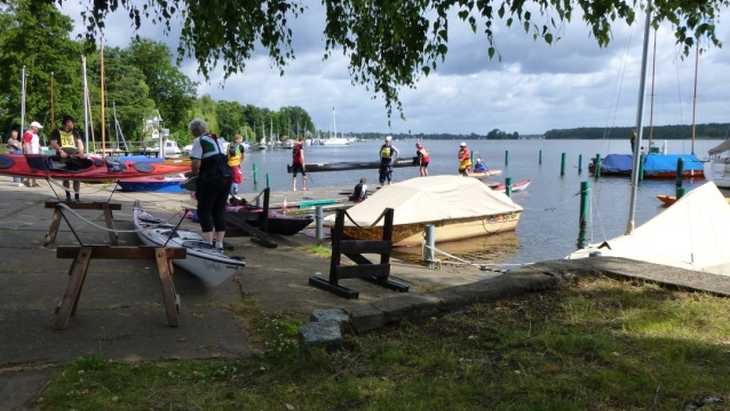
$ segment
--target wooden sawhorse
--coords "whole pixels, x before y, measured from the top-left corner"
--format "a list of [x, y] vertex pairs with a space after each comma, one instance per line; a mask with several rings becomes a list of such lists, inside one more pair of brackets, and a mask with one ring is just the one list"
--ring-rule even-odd
[[102, 259], [155, 259], [160, 281], [162, 296], [168, 323], [172, 327], [177, 327], [179, 304], [172, 277], [173, 271], [172, 260], [186, 258], [186, 248], [159, 248], [147, 246], [120, 246], [95, 245], [91, 246], [57, 247], [57, 259], [73, 259], [69, 272], [69, 278], [64, 295], [55, 310], [52, 325], [54, 329], [61, 330], [66, 328], [70, 319], [76, 312], [82, 289], [87, 275], [89, 264], [93, 258]]
[[[106, 227], [113, 231], [113, 217], [112, 210], [121, 210], [121, 203], [93, 202], [65, 202], [57, 200], [45, 201], [45, 208], [54, 209], [52, 220], [47, 234], [44, 239], [44, 246], [48, 246], [54, 243], [59, 230], [61, 221], [63, 217], [63, 210], [59, 204], [62, 203], [72, 209], [79, 210], [102, 210], [103, 212]], [[109, 230], [108, 234], [111, 245], [118, 245], [118, 235], [114, 232]]]

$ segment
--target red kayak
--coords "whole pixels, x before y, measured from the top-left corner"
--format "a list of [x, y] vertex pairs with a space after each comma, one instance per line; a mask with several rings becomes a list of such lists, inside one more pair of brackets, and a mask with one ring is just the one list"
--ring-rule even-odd
[[10, 155], [0, 155], [0, 174], [15, 176], [39, 178], [68, 179], [88, 181], [103, 181], [183, 173], [190, 171], [190, 164], [172, 164], [141, 162], [126, 160], [119, 161], [109, 158], [90, 157], [86, 158], [73, 158], [60, 160], [56, 157], [41, 155]]

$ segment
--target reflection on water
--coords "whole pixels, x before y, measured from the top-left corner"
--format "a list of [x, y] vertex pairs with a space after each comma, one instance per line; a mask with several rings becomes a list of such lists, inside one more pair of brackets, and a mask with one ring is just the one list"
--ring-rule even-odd
[[[492, 235], [479, 237], [467, 240], [454, 241], [437, 244], [437, 249], [456, 256], [467, 261], [487, 264], [492, 263], [500, 263], [513, 257], [517, 254], [519, 247], [519, 240], [516, 232], [508, 232]], [[422, 249], [419, 247], [399, 247], [394, 250], [393, 256], [401, 260], [412, 263], [422, 263]], [[446, 260], [450, 258], [442, 254], [437, 254], [438, 260]]]

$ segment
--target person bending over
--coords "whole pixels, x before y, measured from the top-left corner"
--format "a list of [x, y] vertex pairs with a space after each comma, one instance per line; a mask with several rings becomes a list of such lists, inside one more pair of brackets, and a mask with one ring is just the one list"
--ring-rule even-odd
[[[77, 170], [82, 166], [78, 160], [85, 158], [85, 149], [81, 134], [79, 130], [75, 128], [75, 122], [72, 116], [66, 115], [62, 119], [61, 127], [54, 129], [51, 133], [49, 138], [51, 147], [56, 153], [56, 159], [66, 164], [66, 169], [71, 170]], [[79, 201], [80, 197], [80, 181], [73, 180], [74, 201]], [[63, 185], [65, 189], [66, 197], [66, 201], [71, 201], [70, 184], [69, 180], [64, 180]]]
[[359, 183], [354, 187], [352, 195], [349, 198], [350, 201], [357, 202], [361, 202], [367, 198], [367, 177], [362, 177], [359, 181]]
[[189, 130], [194, 138], [191, 155], [192, 165], [192, 175], [198, 177], [196, 186], [197, 212], [204, 239], [217, 249], [223, 251], [223, 241], [225, 234], [225, 209], [232, 181], [232, 171], [229, 165], [224, 141], [209, 133], [207, 125], [202, 119], [193, 119], [189, 125]]

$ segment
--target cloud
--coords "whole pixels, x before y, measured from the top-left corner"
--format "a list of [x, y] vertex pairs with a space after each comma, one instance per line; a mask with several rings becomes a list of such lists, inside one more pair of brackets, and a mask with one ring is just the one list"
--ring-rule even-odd
[[[323, 62], [324, 40], [323, 36], [324, 10], [320, 2], [310, 0], [304, 14], [291, 22], [296, 59], [287, 66], [283, 77], [272, 66], [264, 50], [258, 49], [244, 73], [233, 75], [223, 83], [223, 73], [218, 69], [212, 71], [210, 81], [200, 78], [195, 61], [183, 61], [183, 70], [200, 83], [199, 92], [218, 98], [274, 108], [287, 105], [300, 105], [309, 111], [318, 127], [328, 130], [332, 122], [331, 108], [336, 106], [338, 130], [364, 131], [485, 133], [495, 127], [523, 133], [539, 133], [552, 128], [625, 125], [634, 124], [643, 32], [640, 21], [631, 26], [619, 23], [613, 28], [611, 44], [604, 48], [599, 47], [585, 23], [577, 17], [559, 30], [561, 40], [550, 46], [541, 41], [534, 41], [519, 28], [499, 28], [495, 39], [502, 60], [488, 61], [486, 39], [481, 35], [472, 33], [466, 25], [456, 20], [450, 25], [448, 57], [436, 72], [419, 80], [414, 89], [406, 89], [401, 93], [406, 119], [402, 120], [396, 114], [389, 127], [383, 100], [375, 97], [362, 86], [351, 84], [347, 58], [337, 53]], [[694, 56], [681, 57], [670, 28], [664, 25], [658, 33], [654, 116], [656, 125], [690, 122]], [[698, 122], [728, 121], [726, 98], [730, 81], [730, 58], [724, 49], [711, 48], [701, 56], [698, 99]], [[126, 46], [134, 34], [125, 14], [118, 12], [110, 15], [105, 36], [109, 45]], [[176, 50], [181, 22], [176, 20], [170, 33], [145, 21], [138, 35], [164, 42]], [[81, 8], [73, 2], [64, 2], [63, 11], [78, 20]], [[730, 44], [730, 30], [720, 25], [718, 36]]]

